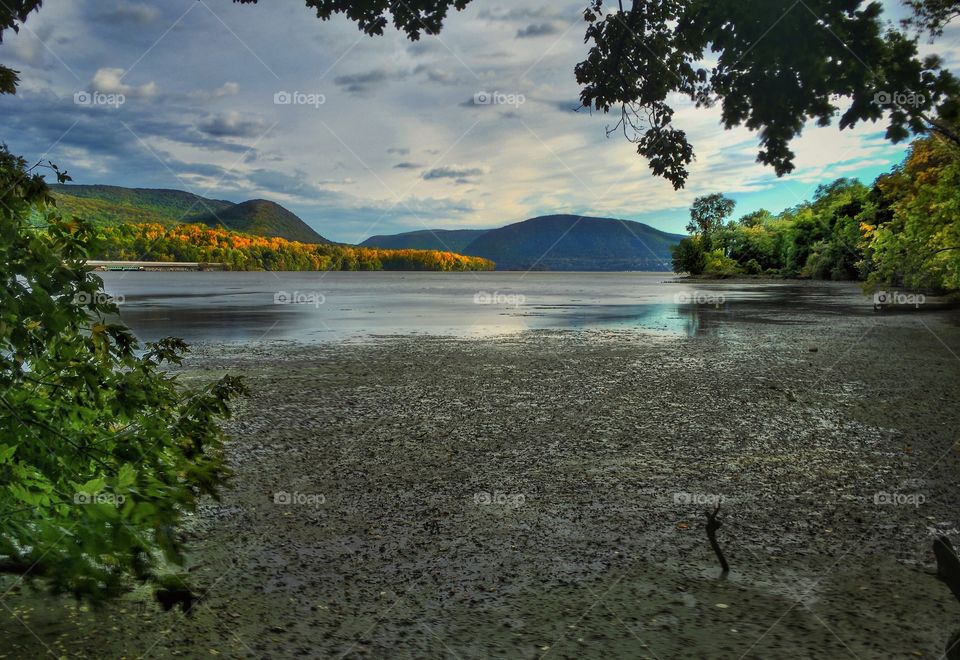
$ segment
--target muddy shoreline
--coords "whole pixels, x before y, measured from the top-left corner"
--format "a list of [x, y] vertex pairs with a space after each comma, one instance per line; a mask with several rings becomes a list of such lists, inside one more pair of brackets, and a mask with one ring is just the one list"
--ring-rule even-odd
[[[180, 377], [203, 381], [227, 372], [246, 376], [253, 392], [229, 424], [235, 478], [219, 503], [209, 502], [191, 523], [193, 575], [208, 591], [204, 605], [190, 618], [129, 599], [96, 612], [39, 598], [18, 586], [5, 598], [1, 621], [9, 658], [47, 652], [74, 657], [168, 656], [211, 657], [648, 657], [655, 658], [940, 657], [947, 639], [960, 627], [960, 604], [933, 575], [932, 535], [945, 532], [960, 542], [959, 452], [960, 330], [955, 312], [876, 315], [785, 308], [749, 322], [722, 323], [694, 336], [678, 337], [639, 331], [528, 332], [494, 339], [384, 337], [326, 345], [285, 342], [197, 346]], [[703, 529], [705, 508], [723, 499], [720, 538], [733, 570], [722, 578]], [[10, 614], [24, 618], [37, 639]]]

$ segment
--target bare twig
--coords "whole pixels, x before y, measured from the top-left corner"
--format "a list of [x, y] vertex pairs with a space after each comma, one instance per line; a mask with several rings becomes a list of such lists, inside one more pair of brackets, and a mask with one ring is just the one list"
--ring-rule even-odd
[[706, 532], [712, 548], [716, 554], [721, 566], [723, 575], [729, 572], [729, 566], [723, 553], [716, 539], [716, 532], [722, 525], [721, 521], [716, 518], [720, 510], [719, 502], [713, 512], [707, 511], [705, 513], [707, 517]]

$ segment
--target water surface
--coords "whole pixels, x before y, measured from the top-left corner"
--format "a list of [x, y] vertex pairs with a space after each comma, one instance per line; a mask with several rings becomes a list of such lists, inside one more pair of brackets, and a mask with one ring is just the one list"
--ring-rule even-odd
[[677, 281], [668, 273], [494, 272], [490, 273], [342, 272], [310, 273], [193, 272], [102, 272], [107, 291], [120, 299], [122, 319], [145, 341], [173, 335], [190, 341], [254, 341], [265, 338], [316, 341], [380, 335], [429, 334], [471, 338], [507, 334], [533, 329], [629, 329], [673, 335], [690, 335], [717, 331], [735, 322], [803, 323], [803, 312], [813, 310], [846, 314], [872, 313], [872, 306], [854, 283], [791, 284], [767, 281], [705, 284]]

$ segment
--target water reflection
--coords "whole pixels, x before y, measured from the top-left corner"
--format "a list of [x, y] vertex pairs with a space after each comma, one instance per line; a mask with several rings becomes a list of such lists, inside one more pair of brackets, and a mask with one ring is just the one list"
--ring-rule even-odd
[[812, 286], [766, 283], [692, 285], [670, 282], [665, 274], [647, 273], [105, 273], [106, 291], [125, 297], [120, 316], [145, 341], [173, 334], [189, 341], [253, 341], [261, 339], [289, 339], [316, 341], [356, 336], [403, 334], [426, 334], [477, 337], [515, 333], [531, 329], [629, 329], [673, 336], [696, 336], [714, 333], [731, 323], [801, 323], [810, 310], [831, 314], [871, 314], [873, 308], [854, 285], [830, 283]]

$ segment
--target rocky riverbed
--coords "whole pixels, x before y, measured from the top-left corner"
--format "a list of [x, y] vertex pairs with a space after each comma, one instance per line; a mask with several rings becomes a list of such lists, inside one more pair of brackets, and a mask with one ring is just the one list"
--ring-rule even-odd
[[[401, 336], [314, 345], [278, 342], [197, 346], [180, 377], [197, 383], [227, 373], [245, 375], [253, 392], [229, 423], [231, 464], [237, 474], [219, 502], [208, 502], [190, 522], [192, 575], [207, 595], [192, 616], [162, 612], [138, 594], [99, 610], [34, 595], [23, 584], [4, 583], [1, 657], [76, 656], [531, 658], [834, 658], [939, 657], [960, 623], [960, 604], [933, 574], [932, 539], [940, 533], [959, 541], [960, 328], [955, 311], [874, 314], [782, 308], [681, 337], [644, 331], [529, 332], [480, 340]], [[705, 512], [719, 502], [722, 526], [717, 536], [733, 570], [723, 576], [704, 532]]]

